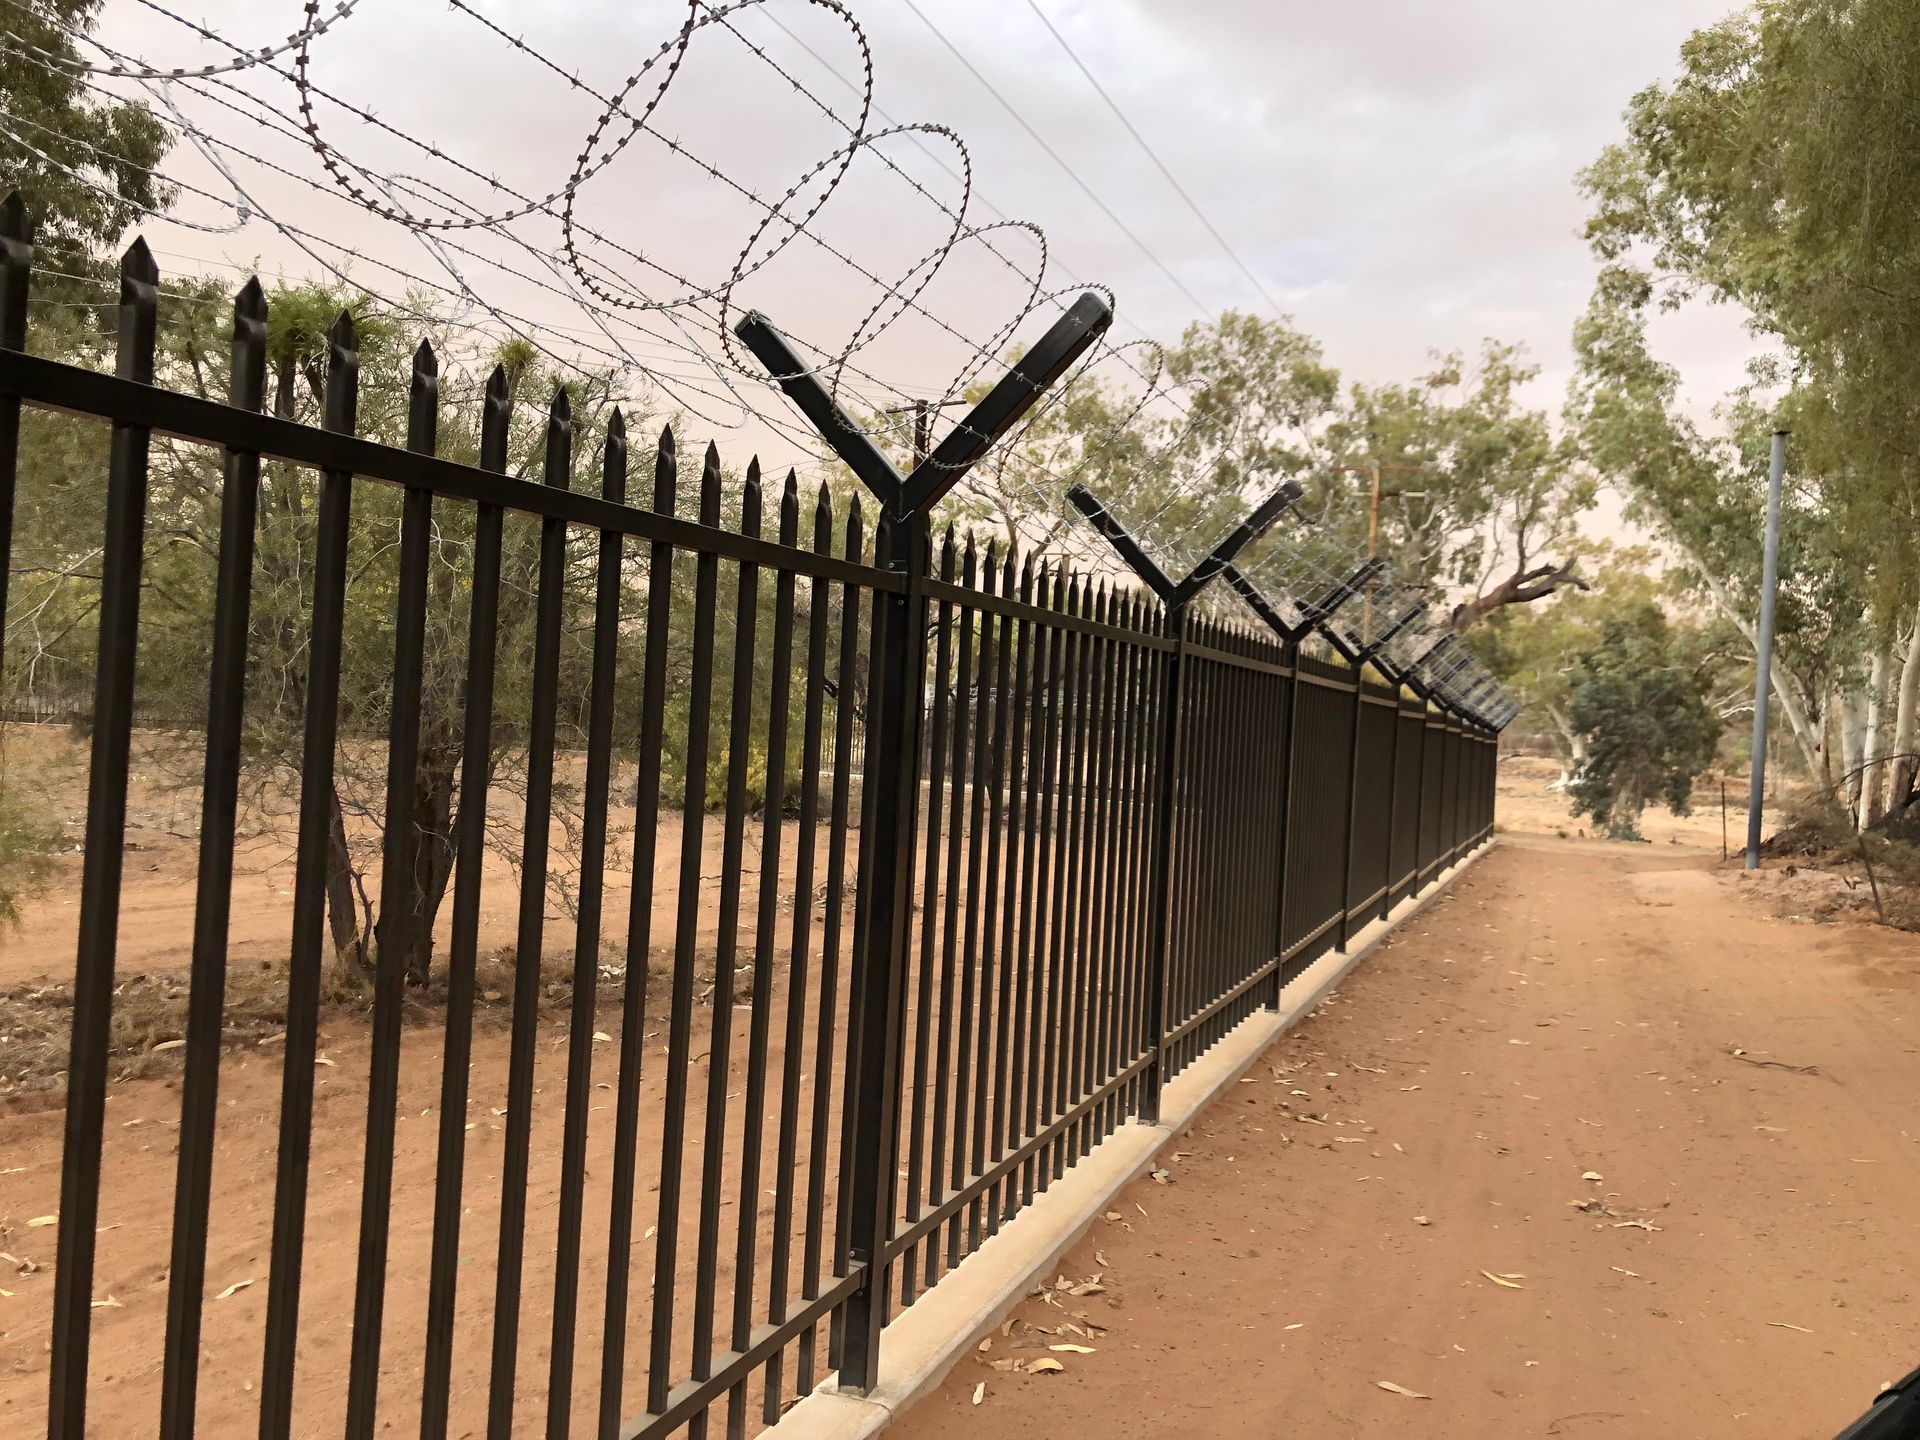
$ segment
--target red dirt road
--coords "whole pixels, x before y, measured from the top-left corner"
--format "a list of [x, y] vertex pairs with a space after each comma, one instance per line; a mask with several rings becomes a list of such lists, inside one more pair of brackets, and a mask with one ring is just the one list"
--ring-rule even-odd
[[[1059, 1268], [1074, 1282], [1098, 1276], [1103, 1293], [1023, 1301], [1011, 1325], [896, 1424], [898, 1440], [983, 1435], [1138, 1437], [1571, 1437], [1665, 1440], [1832, 1436], [1920, 1355], [1920, 938], [1854, 925], [1817, 926], [1780, 917], [1698, 853], [1510, 837], [1351, 977], [1337, 999], [1277, 1044], [1162, 1157], [1168, 1181], [1133, 1184]], [[1010, 1373], [993, 1362], [1060, 1360], [1059, 1374]]]

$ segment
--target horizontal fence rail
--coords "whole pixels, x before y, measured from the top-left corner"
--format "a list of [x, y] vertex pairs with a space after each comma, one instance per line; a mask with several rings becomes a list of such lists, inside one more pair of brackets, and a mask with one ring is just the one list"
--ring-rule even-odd
[[[1304, 970], [1491, 834], [1496, 735], [1476, 722], [1299, 650], [1299, 637], [1206, 618], [1188, 604], [1299, 492], [1278, 492], [1187, 581], [1124, 585], [930, 526], [939, 497], [1058, 377], [1109, 317], [1088, 296], [911, 476], [874, 454], [757, 315], [743, 337], [874, 493], [860, 498], [683, 455], [670, 428], [649, 447], [565, 388], [531, 409], [504, 368], [455, 404], [426, 345], [398, 379], [370, 372], [347, 314], [313, 355], [312, 416], [274, 394], [268, 303], [253, 282], [235, 300], [226, 401], [187, 392], [157, 335], [158, 274], [143, 242], [125, 257], [110, 376], [31, 353], [25, 319], [32, 244], [17, 200], [0, 229], [0, 537], [11, 573], [51, 495], [88, 497], [90, 698], [70, 647], [22, 684], [10, 713], [85, 745], [88, 786], [72, 950], [48, 966], [71, 977], [55, 1266], [20, 1334], [45, 1336], [46, 1433], [460, 1434], [747, 1435], [827, 1380], [871, 1386], [880, 1331], [1123, 1124], [1157, 1117], [1161, 1089]], [[122, 925], [130, 826], [171, 764], [198, 851], [180, 1008], [128, 1039]], [[177, 1149], [147, 1149], [118, 1118], [159, 1035], [179, 1072]], [[285, 796], [286, 884], [240, 927], [268, 795]], [[196, 505], [217, 541], [181, 560], [169, 544]], [[360, 403], [376, 380], [404, 414], [369, 434]], [[264, 985], [274, 1033], [243, 1033], [237, 1007]], [[186, 563], [202, 566], [212, 612], [178, 603]]]

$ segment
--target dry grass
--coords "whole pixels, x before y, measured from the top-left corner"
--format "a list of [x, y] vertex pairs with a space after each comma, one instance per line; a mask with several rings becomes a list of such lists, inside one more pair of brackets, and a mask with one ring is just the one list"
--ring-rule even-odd
[[[49, 983], [0, 991], [0, 1098], [49, 1094], [57, 1104], [65, 1088], [73, 1004], [70, 984]], [[115, 986], [109, 1037], [112, 1083], [178, 1072], [183, 1062], [189, 998], [188, 976], [184, 971], [124, 976]], [[226, 1046], [271, 1044], [284, 1034], [288, 985], [284, 964], [232, 966], [226, 980], [221, 1038]], [[322, 1026], [364, 1026], [370, 1018], [373, 1000], [372, 978], [359, 966], [334, 958], [323, 967], [320, 990]], [[511, 953], [481, 957], [475, 968], [475, 1027], [506, 1028], [511, 1018], [515, 971]], [[440, 1026], [445, 1024], [447, 997], [445, 974], [439, 971], [431, 983], [404, 992], [403, 1025]], [[563, 957], [545, 965], [537, 1002], [541, 1016], [562, 1016], [572, 1007], [572, 963]], [[672, 978], [671, 951], [656, 951], [647, 973], [646, 1015], [665, 1014]], [[596, 981], [596, 1013], [617, 1013], [624, 1002], [625, 966], [601, 965]], [[704, 1007], [714, 999], [716, 954], [705, 949], [695, 957], [695, 1002]], [[748, 997], [753, 956], [746, 954], [728, 994], [736, 1004]]]

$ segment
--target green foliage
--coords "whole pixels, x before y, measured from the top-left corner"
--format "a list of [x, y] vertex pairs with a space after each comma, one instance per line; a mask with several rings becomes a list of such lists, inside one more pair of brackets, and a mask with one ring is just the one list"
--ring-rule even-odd
[[1587, 755], [1570, 788], [1575, 814], [1589, 814], [1615, 838], [1638, 839], [1638, 820], [1648, 802], [1663, 801], [1677, 814], [1687, 814], [1693, 780], [1712, 760], [1720, 728], [1706, 702], [1704, 678], [1678, 644], [1664, 613], [1651, 602], [1640, 602], [1603, 621], [1597, 643], [1578, 657], [1567, 702], [1573, 730], [1585, 739]]
[[1575, 468], [1573, 453], [1553, 436], [1547, 413], [1525, 406], [1518, 393], [1540, 373], [1519, 348], [1489, 341], [1473, 362], [1458, 354], [1436, 356], [1434, 371], [1409, 384], [1355, 385], [1325, 438], [1330, 461], [1339, 466], [1320, 481], [1321, 507], [1358, 547], [1366, 543], [1374, 460], [1393, 467], [1383, 472], [1378, 547], [1403, 580], [1434, 587], [1437, 598], [1458, 599], [1455, 622], [1463, 626], [1510, 605], [1525, 604], [1585, 583], [1575, 566], [1586, 545], [1578, 533], [1578, 518], [1594, 503], [1594, 483]]
[[18, 786], [0, 779], [0, 923], [11, 924], [19, 920], [21, 906], [44, 891], [52, 877], [54, 856], [61, 842], [58, 830], [44, 822], [39, 811], [21, 793]]
[[[1408, 384], [1345, 387], [1316, 340], [1288, 322], [1228, 311], [1212, 321], [1191, 325], [1165, 357], [1164, 375], [1182, 386], [1186, 411], [1135, 411], [1131, 388], [1082, 374], [1043, 409], [1017, 445], [990, 456], [949, 501], [950, 518], [1001, 524], [1009, 542], [1046, 549], [1064, 529], [1057, 492], [1076, 480], [1107, 500], [1152, 545], [1172, 545], [1171, 563], [1191, 562], [1284, 479], [1299, 479], [1310, 493], [1306, 507], [1351, 550], [1365, 549], [1371, 487], [1367, 463], [1422, 467], [1417, 475], [1390, 470], [1382, 478], [1389, 493], [1381, 512], [1381, 548], [1403, 583], [1431, 588], [1438, 603], [1458, 606], [1457, 624], [1579, 584], [1577, 517], [1592, 504], [1594, 487], [1569, 448], [1555, 441], [1547, 414], [1524, 405], [1519, 393], [1538, 373], [1517, 347], [1490, 342], [1472, 362], [1458, 355], [1437, 357], [1434, 373]], [[1284, 528], [1269, 544], [1284, 547]]]
[[[1920, 371], [1920, 225], [1920, 153], [1912, 144], [1912, 117], [1920, 107], [1920, 10], [1904, 0], [1761, 0], [1685, 42], [1678, 79], [1642, 90], [1627, 111], [1625, 136], [1580, 177], [1593, 207], [1587, 233], [1604, 270], [1574, 338], [1581, 368], [1567, 411], [1586, 460], [1630, 494], [1633, 517], [1652, 522], [1679, 546], [1692, 576], [1729, 618], [1754, 614], [1768, 435], [1777, 423], [1791, 427], [1791, 484], [1783, 513], [1779, 633], [1789, 719], [1811, 766], [1820, 747], [1825, 696], [1858, 693], [1866, 656], [1892, 642], [1920, 602], [1920, 571], [1910, 537], [1920, 505], [1920, 412], [1912, 403], [1912, 377]], [[1696, 299], [1735, 303], [1776, 349], [1722, 410], [1731, 441], [1702, 432], [1678, 406], [1679, 375], [1651, 355], [1645, 334], [1648, 315]]]
[[[0, 139], [0, 189], [17, 189], [28, 201], [42, 258], [39, 294], [69, 293], [74, 278], [104, 275], [103, 252], [142, 214], [166, 207], [172, 191], [152, 173], [169, 148], [170, 136], [144, 106], [134, 103], [104, 103], [83, 85], [80, 72], [66, 64], [44, 62], [33, 51], [69, 62], [79, 58], [69, 31], [90, 31], [97, 21], [102, 0], [35, 0], [35, 4], [8, 6], [9, 45], [0, 50], [0, 100], [10, 120]], [[89, 285], [86, 299], [98, 298], [95, 286]]]

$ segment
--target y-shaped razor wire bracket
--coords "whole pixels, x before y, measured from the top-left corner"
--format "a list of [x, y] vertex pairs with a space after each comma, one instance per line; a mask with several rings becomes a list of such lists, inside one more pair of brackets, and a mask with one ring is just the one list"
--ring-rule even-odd
[[1185, 578], [1175, 583], [1136, 540], [1084, 485], [1076, 484], [1067, 491], [1067, 498], [1171, 611], [1181, 611], [1216, 578], [1233, 572], [1233, 561], [1250, 543], [1268, 530], [1304, 493], [1296, 481], [1283, 482], [1207, 553]]
[[760, 311], [749, 311], [734, 330], [833, 450], [894, 517], [924, 516], [1004, 436], [1112, 324], [1112, 310], [1102, 298], [1091, 291], [1084, 293], [924, 460], [904, 477], [846, 413], [785, 338]]

